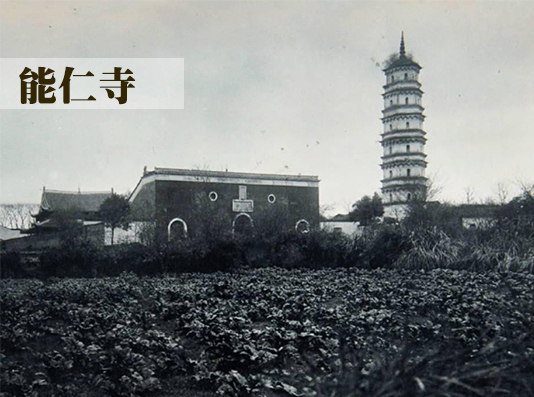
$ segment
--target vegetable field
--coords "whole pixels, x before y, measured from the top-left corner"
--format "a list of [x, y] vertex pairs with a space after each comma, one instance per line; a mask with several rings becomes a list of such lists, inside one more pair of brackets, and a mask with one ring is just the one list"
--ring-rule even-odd
[[534, 395], [534, 276], [520, 273], [478, 273], [447, 270], [413, 271], [340, 269], [332, 270], [284, 270], [271, 268], [231, 273], [193, 274], [156, 278], [139, 278], [131, 274], [105, 279], [0, 280], [1, 292], [1, 396], [213, 396], [217, 395], [240, 396], [449, 396]]

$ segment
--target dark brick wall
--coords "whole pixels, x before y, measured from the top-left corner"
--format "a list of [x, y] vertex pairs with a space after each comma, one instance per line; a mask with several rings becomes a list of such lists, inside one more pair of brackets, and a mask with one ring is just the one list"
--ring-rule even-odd
[[[264, 185], [199, 182], [155, 181], [155, 192], [157, 231], [158, 238], [166, 238], [168, 223], [175, 218], [181, 218], [186, 222], [190, 233], [194, 233], [199, 223], [209, 221], [215, 218], [220, 222], [227, 223], [228, 230], [231, 230], [233, 220], [238, 213], [232, 211], [232, 201], [239, 198], [239, 186], [247, 186], [247, 199], [254, 200], [254, 211], [248, 214], [252, 217], [255, 226], [261, 227], [272, 221], [273, 216], [277, 218], [276, 223], [287, 229], [292, 228], [299, 219], [306, 219], [313, 227], [319, 224], [319, 195], [317, 187], [271, 186]], [[209, 194], [212, 190], [219, 196], [215, 202], [209, 201]], [[267, 197], [273, 193], [276, 197], [275, 203], [270, 204]]]
[[143, 186], [131, 204], [131, 211], [133, 216], [136, 221], [150, 221], [154, 219], [155, 213], [156, 182], [151, 182]]

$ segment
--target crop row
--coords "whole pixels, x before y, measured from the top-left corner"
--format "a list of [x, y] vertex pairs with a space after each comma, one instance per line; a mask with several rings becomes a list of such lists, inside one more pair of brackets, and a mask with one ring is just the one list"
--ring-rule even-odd
[[[387, 395], [385, 377], [402, 379], [402, 383], [390, 383], [399, 392], [439, 390], [464, 395], [503, 390], [522, 391], [534, 386], [532, 380], [517, 383], [515, 377], [504, 378], [498, 368], [512, 368], [517, 379], [533, 368], [534, 276], [526, 274], [473, 273], [448, 270], [416, 271], [398, 271], [345, 269], [312, 271], [302, 270], [259, 269], [240, 273], [184, 274], [175, 277], [143, 278], [127, 274], [111, 279], [23, 280], [2, 280], [0, 298], [2, 310], [1, 339], [1, 393], [17, 395], [168, 395], [173, 380], [184, 379], [189, 389], [211, 391], [226, 395], [345, 395], [349, 383], [359, 378], [356, 395]], [[450, 375], [465, 365], [479, 368], [476, 376], [462, 381]], [[414, 370], [405, 382], [397, 368]], [[388, 376], [392, 363], [399, 366]], [[448, 383], [439, 376], [458, 381]], [[432, 373], [432, 364], [440, 374]]]

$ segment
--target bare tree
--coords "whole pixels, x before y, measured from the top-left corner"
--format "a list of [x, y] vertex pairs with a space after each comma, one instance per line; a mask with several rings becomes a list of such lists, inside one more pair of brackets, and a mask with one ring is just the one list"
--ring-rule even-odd
[[500, 181], [497, 185], [497, 192], [499, 204], [505, 204], [508, 200], [509, 192], [508, 188], [506, 184]]
[[439, 178], [438, 174], [432, 174], [427, 177], [425, 197], [426, 201], [437, 201], [443, 189], [443, 187], [439, 182]]
[[[320, 217], [323, 219], [328, 219], [329, 214], [333, 212], [334, 208], [334, 205], [332, 204], [325, 204], [320, 206], [319, 211]], [[347, 211], [347, 213], [349, 212], [351, 211]]]
[[27, 204], [20, 203], [16, 204], [5, 204], [0, 206], [0, 225], [12, 229], [26, 229], [30, 227], [32, 222], [32, 216], [30, 215], [37, 213], [40, 205], [34, 204]]
[[469, 204], [473, 204], [474, 202], [474, 190], [471, 186], [467, 186], [465, 189], [466, 199], [466, 203]]
[[522, 194], [526, 196], [530, 196], [534, 195], [534, 183], [530, 182], [527, 182], [521, 179], [517, 179], [516, 183], [519, 187]]

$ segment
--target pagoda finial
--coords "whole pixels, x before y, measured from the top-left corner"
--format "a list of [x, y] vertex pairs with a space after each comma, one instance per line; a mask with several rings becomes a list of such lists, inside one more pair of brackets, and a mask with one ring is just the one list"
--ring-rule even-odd
[[402, 31], [401, 35], [400, 52], [400, 57], [404, 57], [406, 56], [405, 47], [403, 31]]

